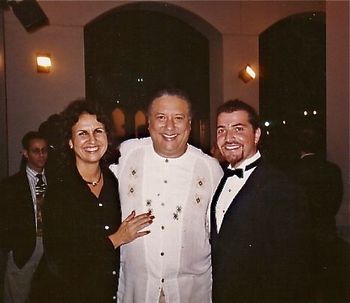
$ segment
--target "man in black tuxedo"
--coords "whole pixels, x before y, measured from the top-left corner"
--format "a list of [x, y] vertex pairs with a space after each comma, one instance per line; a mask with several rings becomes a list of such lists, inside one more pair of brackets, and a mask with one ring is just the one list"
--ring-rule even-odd
[[350, 298], [345, 299], [349, 283], [350, 268], [346, 248], [349, 244], [343, 241], [337, 234], [336, 222], [335, 217], [340, 207], [342, 199], [343, 187], [341, 172], [337, 165], [328, 161], [322, 156], [321, 149], [322, 139], [320, 131], [315, 126], [305, 126], [298, 134], [298, 142], [300, 154], [300, 159], [295, 167], [294, 175], [297, 182], [304, 188], [309, 205], [311, 217], [312, 229], [312, 236], [314, 247], [314, 266], [313, 268], [315, 287], [318, 296], [325, 303], [349, 302]]
[[47, 182], [44, 169], [47, 159], [48, 147], [45, 139], [38, 132], [29, 132], [22, 138], [23, 154], [23, 164], [20, 171], [16, 174], [6, 179], [1, 182], [1, 187], [2, 200], [0, 204], [1, 220], [1, 250], [7, 252], [7, 260], [4, 281], [4, 303], [22, 303], [26, 302], [29, 294], [32, 277], [35, 270], [43, 254], [40, 204], [43, 200], [43, 196]]
[[261, 134], [257, 114], [251, 106], [239, 100], [230, 100], [220, 106], [217, 112], [217, 145], [222, 155], [229, 164], [213, 198], [211, 209], [211, 233], [213, 276], [213, 303], [225, 302], [246, 303], [292, 303], [313, 302], [308, 295], [310, 273], [308, 267], [310, 261], [308, 216], [303, 195], [295, 185], [281, 172], [269, 165], [261, 156], [257, 148]]

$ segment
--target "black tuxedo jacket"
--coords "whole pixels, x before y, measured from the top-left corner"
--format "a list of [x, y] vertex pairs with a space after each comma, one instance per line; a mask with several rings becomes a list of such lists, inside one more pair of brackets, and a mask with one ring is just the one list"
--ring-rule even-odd
[[307, 155], [298, 161], [294, 174], [296, 181], [303, 187], [308, 199], [314, 236], [316, 241], [331, 241], [335, 239], [337, 234], [336, 227], [335, 216], [340, 207], [342, 200], [343, 187], [341, 173], [339, 167], [317, 155]]
[[1, 238], [1, 248], [5, 251], [13, 251], [14, 261], [19, 268], [22, 268], [31, 256], [36, 244], [36, 232], [34, 208], [31, 193], [29, 182], [26, 173], [25, 168], [16, 174], [5, 179], [1, 182], [0, 189], [2, 196], [0, 209], [1, 215], [1, 230], [0, 234]]
[[212, 234], [213, 296], [213, 303], [225, 302], [246, 303], [291, 303], [312, 302], [307, 293], [309, 286], [309, 262], [310, 255], [308, 214], [303, 196], [297, 187], [290, 182], [287, 177], [262, 160], [243, 187], [234, 199], [226, 213], [219, 234]]

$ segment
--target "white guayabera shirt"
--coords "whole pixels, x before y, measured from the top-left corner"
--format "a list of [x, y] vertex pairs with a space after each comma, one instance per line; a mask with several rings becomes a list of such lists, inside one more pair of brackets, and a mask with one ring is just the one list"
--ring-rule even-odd
[[120, 151], [121, 155], [118, 165], [112, 165], [111, 169], [118, 178], [123, 220], [133, 209], [138, 214], [151, 211], [155, 218], [152, 225], [147, 228], [151, 233], [121, 247], [121, 264], [118, 295], [119, 302], [149, 303], [158, 303], [160, 292], [162, 288], [166, 301], [173, 303], [202, 303], [211, 302], [211, 265], [209, 235], [209, 204], [223, 173], [217, 161], [189, 144], [186, 151], [180, 158], [163, 158], [155, 152], [150, 138], [129, 140], [122, 143]]

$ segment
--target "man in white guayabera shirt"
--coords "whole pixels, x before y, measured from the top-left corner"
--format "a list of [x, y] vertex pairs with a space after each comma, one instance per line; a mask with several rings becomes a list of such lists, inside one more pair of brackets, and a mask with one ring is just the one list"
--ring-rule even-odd
[[148, 121], [151, 138], [129, 140], [122, 143], [120, 149], [121, 155], [118, 166], [110, 166], [118, 178], [123, 218], [133, 210], [139, 213], [150, 211], [156, 217], [149, 228], [150, 234], [121, 247], [121, 265], [118, 294], [119, 303], [156, 303], [160, 302], [173, 303], [204, 303], [211, 302], [212, 279], [210, 253], [208, 211], [211, 198], [223, 173], [217, 161], [187, 143], [191, 128], [191, 105], [188, 97], [183, 91], [175, 89], [166, 89], [159, 92], [153, 97], [148, 110]]

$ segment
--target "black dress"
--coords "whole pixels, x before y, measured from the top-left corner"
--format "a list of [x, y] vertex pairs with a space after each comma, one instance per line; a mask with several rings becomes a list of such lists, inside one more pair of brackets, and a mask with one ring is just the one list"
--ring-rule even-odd
[[108, 236], [116, 231], [121, 223], [120, 203], [118, 192], [118, 184], [113, 174], [106, 167], [103, 171], [104, 183], [99, 198], [94, 195], [76, 170], [68, 172], [51, 182], [46, 195], [43, 213], [44, 227], [44, 257], [37, 272], [32, 291], [31, 302], [58, 302], [62, 303], [79, 302], [116, 302], [119, 267], [119, 249], [115, 250]]

